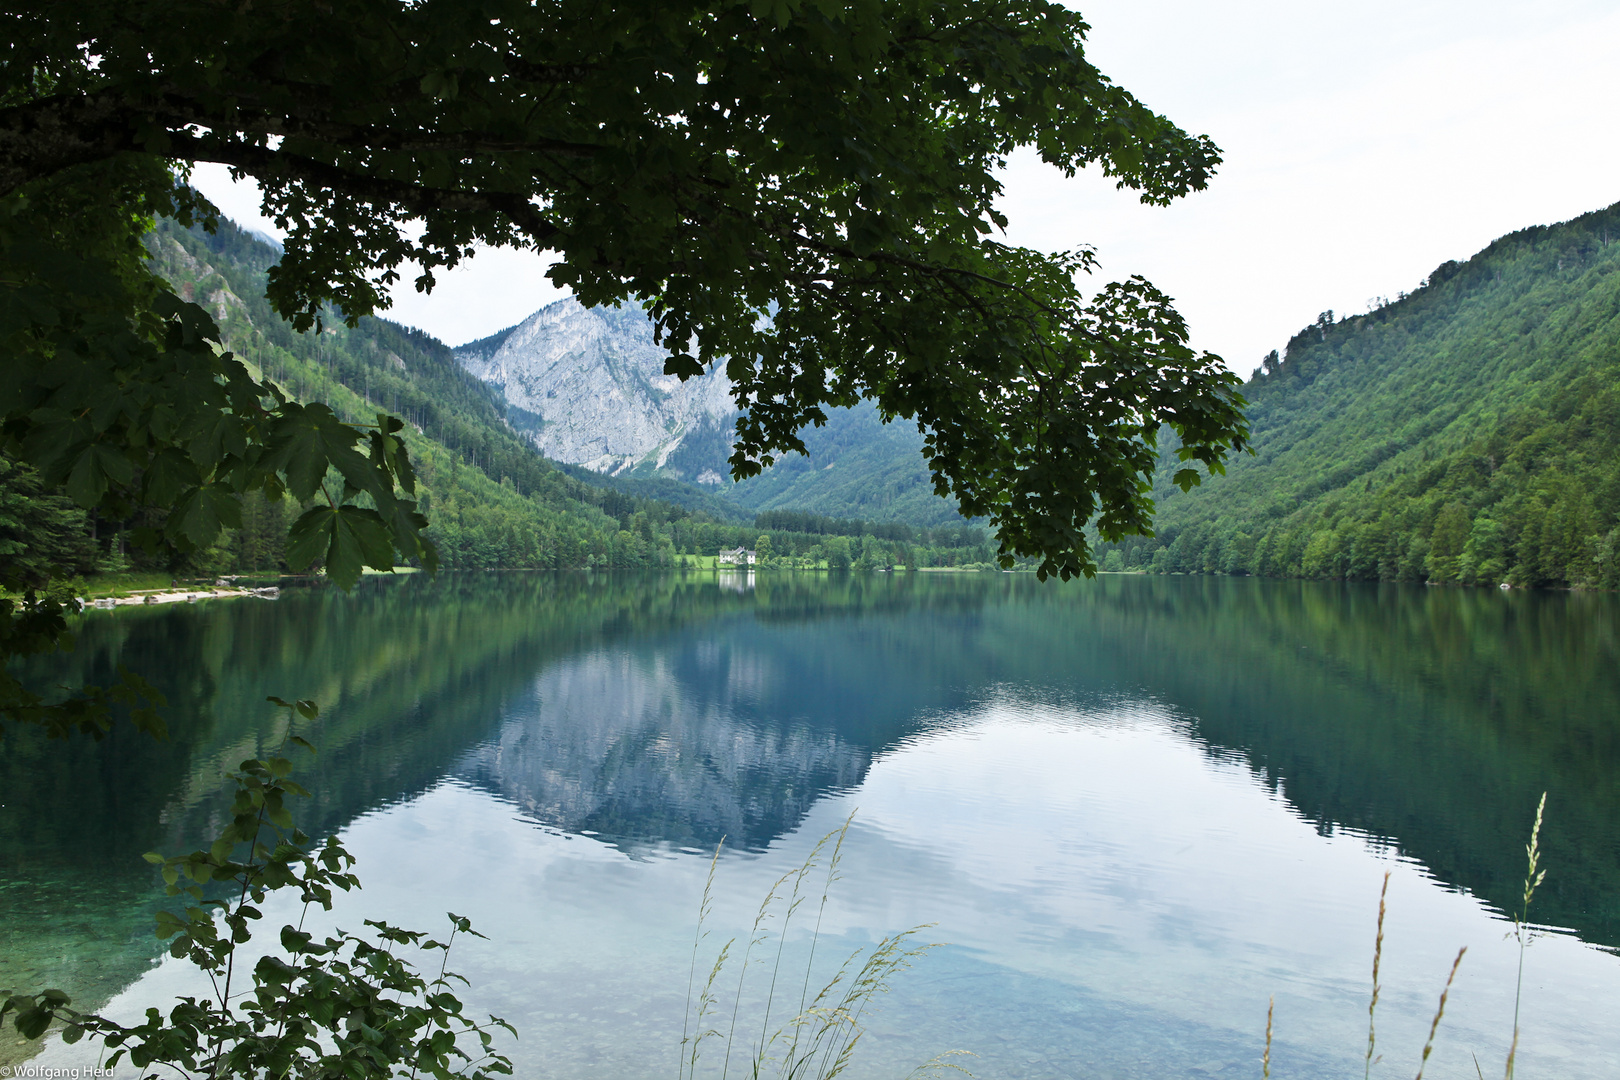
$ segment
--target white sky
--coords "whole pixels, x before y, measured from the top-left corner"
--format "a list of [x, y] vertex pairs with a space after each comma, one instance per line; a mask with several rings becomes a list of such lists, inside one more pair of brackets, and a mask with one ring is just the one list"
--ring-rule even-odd
[[[1362, 0], [1354, 5], [1303, 0], [1098, 0], [1080, 5], [1093, 27], [1088, 54], [1101, 70], [1187, 130], [1212, 135], [1226, 159], [1209, 189], [1167, 208], [1144, 207], [1096, 174], [1067, 180], [1029, 155], [1011, 164], [1004, 203], [1012, 242], [1054, 251], [1089, 242], [1098, 249], [1104, 281], [1141, 273], [1176, 299], [1198, 346], [1217, 352], [1245, 376], [1265, 354], [1328, 308], [1342, 314], [1365, 311], [1370, 298], [1412, 289], [1442, 260], [1466, 258], [1506, 231], [1563, 220], [1620, 200], [1620, 11], [1611, 0]], [[532, 254], [490, 250], [449, 276], [427, 297], [402, 284], [389, 316], [459, 345], [513, 324], [560, 295], [543, 277], [544, 261]], [[200, 167], [195, 181], [232, 219], [267, 232], [253, 190], [233, 189], [222, 168]]]

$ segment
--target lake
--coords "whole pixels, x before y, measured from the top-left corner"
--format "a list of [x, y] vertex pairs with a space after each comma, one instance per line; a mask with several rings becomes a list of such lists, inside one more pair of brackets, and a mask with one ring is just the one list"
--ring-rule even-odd
[[[649, 577], [492, 573], [366, 581], [351, 597], [326, 588], [286, 589], [281, 597], [85, 614], [76, 652], [29, 671], [42, 685], [109, 681], [121, 663], [154, 679], [169, 697], [167, 744], [117, 731], [103, 743], [50, 744], [17, 732], [0, 753], [0, 985], [55, 986], [121, 1019], [193, 986], [150, 932], [162, 891], [141, 853], [194, 848], [218, 828], [224, 771], [280, 743], [284, 715], [265, 696], [315, 698], [324, 712], [300, 731], [321, 748], [299, 776], [314, 795], [296, 811], [311, 833], [341, 832], [366, 887], [332, 915], [350, 929], [368, 917], [440, 932], [446, 910], [469, 916], [488, 939], [455, 946], [472, 1011], [502, 1014], [522, 1035], [510, 1048], [521, 1078], [677, 1076], [704, 886], [712, 891], [697, 981], [730, 937], [736, 961], [767, 891], [847, 821], [836, 882], [813, 878], [776, 964], [780, 908], [745, 974], [731, 1074], [761, 1031], [793, 1013], [759, 1014], [773, 971], [794, 987], [824, 981], [850, 953], [915, 926], [928, 949], [879, 998], [849, 1075], [898, 1078], [942, 1052], [982, 1078], [1259, 1077], [1268, 1002], [1275, 999], [1272, 1076], [1313, 1078], [1362, 1072], [1375, 924], [1383, 874], [1390, 876], [1375, 1075], [1414, 1074], [1447, 970], [1467, 945], [1426, 1076], [1500, 1075], [1511, 1037], [1518, 946], [1510, 937], [1534, 806], [1546, 790], [1545, 881], [1530, 912], [1539, 933], [1525, 954], [1519, 1077], [1620, 1076], [1620, 603], [1612, 596], [1121, 575], [1059, 585], [1012, 574], [725, 574]], [[718, 1028], [730, 1027], [736, 962], [719, 981]], [[94, 1050], [52, 1045], [40, 1063], [93, 1062]], [[705, 1042], [697, 1075], [720, 1077], [725, 1046]]]

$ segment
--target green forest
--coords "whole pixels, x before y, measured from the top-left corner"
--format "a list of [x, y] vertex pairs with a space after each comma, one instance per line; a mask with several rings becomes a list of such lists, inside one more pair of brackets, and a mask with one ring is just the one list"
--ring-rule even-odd
[[[961, 524], [955, 500], [940, 497], [935, 491], [923, 452], [923, 438], [912, 423], [902, 420], [883, 424], [875, 404], [864, 402], [852, 408], [827, 410], [827, 424], [800, 431], [809, 455], [789, 454], [759, 475], [728, 486], [716, 495], [732, 514], [775, 510], [808, 511], [830, 516], [936, 527]], [[699, 432], [672, 454], [669, 462], [693, 476], [710, 467], [723, 476], [728, 471], [726, 441], [722, 434]], [[693, 485], [670, 483], [672, 487], [689, 488]]]
[[[213, 235], [160, 219], [147, 239], [152, 266], [183, 298], [201, 303], [219, 323], [228, 347], [258, 375], [270, 378], [297, 400], [328, 402], [345, 421], [364, 421], [382, 410], [406, 420], [405, 438], [424, 492], [420, 500], [443, 566], [450, 569], [670, 567], [684, 555], [714, 556], [721, 548], [766, 548], [766, 567], [989, 566], [994, 553], [986, 530], [963, 525], [928, 528], [777, 512], [751, 516], [716, 499], [672, 501], [677, 485], [610, 483], [581, 469], [561, 469], [543, 458], [506, 422], [504, 401], [458, 365], [447, 346], [423, 332], [367, 316], [351, 329], [334, 317], [318, 332], [300, 333], [272, 311], [265, 297], [265, 274], [279, 257], [275, 248], [224, 220]], [[290, 498], [273, 503], [256, 493], [246, 498], [241, 528], [226, 529], [212, 546], [180, 556], [149, 554], [131, 540], [132, 531], [152, 520], [106, 521], [42, 487], [30, 467], [0, 456], [0, 555], [27, 569], [36, 582], [54, 577], [63, 596], [83, 591], [87, 579], [136, 576], [188, 579], [288, 573], [286, 530], [301, 510]]]
[[1159, 472], [1157, 535], [1101, 548], [1104, 569], [1280, 577], [1611, 589], [1620, 584], [1620, 266], [1619, 204], [1559, 225], [1529, 228], [1503, 237], [1466, 262], [1441, 264], [1416, 291], [1360, 315], [1338, 319], [1329, 311], [1292, 338], [1282, 354], [1271, 353], [1243, 388], [1253, 432], [1252, 451], [1185, 494], [1166, 483], [1171, 468]]
[[[1443, 264], [1414, 292], [1352, 317], [1325, 313], [1264, 360], [1245, 388], [1254, 449], [1186, 493], [1169, 484], [1176, 445], [1167, 439], [1156, 488], [1157, 535], [1097, 546], [1103, 570], [1553, 587], [1615, 588], [1620, 573], [1620, 211], [1620, 205], [1562, 224], [1506, 235], [1467, 262]], [[345, 420], [360, 421], [382, 410], [403, 418], [443, 566], [451, 569], [668, 567], [737, 546], [758, 550], [766, 568], [993, 567], [995, 538], [980, 526], [876, 521], [786, 509], [766, 494], [792, 480], [755, 479], [755, 498], [718, 498], [674, 482], [642, 478], [612, 479], [544, 460], [507, 421], [504, 401], [459, 366], [446, 345], [422, 332], [369, 316], [350, 329], [334, 318], [318, 332], [298, 333], [265, 301], [265, 275], [279, 255], [271, 245], [224, 221], [213, 235], [161, 219], [147, 239], [153, 267], [183, 295], [208, 307], [237, 356], [300, 400], [329, 402]], [[108, 522], [43, 489], [29, 467], [0, 457], [0, 553], [43, 580], [55, 573], [66, 596], [97, 575], [156, 574], [178, 579], [289, 572], [284, 537], [299, 507], [249, 496], [242, 523], [208, 548], [179, 557], [147, 555], [127, 538], [143, 521]], [[893, 458], [887, 446], [867, 455]]]

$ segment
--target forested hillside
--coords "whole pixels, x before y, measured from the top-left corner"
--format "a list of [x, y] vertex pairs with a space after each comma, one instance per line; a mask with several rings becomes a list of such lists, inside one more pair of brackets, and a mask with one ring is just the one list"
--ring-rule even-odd
[[[461, 370], [444, 345], [428, 335], [379, 319], [365, 318], [353, 330], [330, 318], [321, 333], [299, 334], [271, 311], [264, 297], [264, 274], [279, 255], [272, 247], [225, 222], [214, 236], [161, 221], [149, 241], [155, 269], [185, 297], [202, 303], [219, 322], [228, 348], [298, 399], [326, 401], [348, 420], [368, 419], [381, 409], [407, 421], [407, 440], [427, 495], [421, 501], [433, 524], [432, 533], [445, 566], [569, 566], [647, 561], [657, 550], [617, 550], [618, 515], [657, 509], [622, 495], [592, 488], [557, 472], [505, 425], [501, 402], [484, 386]], [[270, 570], [282, 563], [281, 538], [296, 508], [285, 503], [252, 503], [246, 527], [227, 536], [223, 549], [195, 556], [199, 570]]]
[[[830, 516], [902, 523], [921, 528], [951, 527], [964, 523], [954, 500], [936, 495], [923, 452], [923, 439], [913, 423], [902, 420], [883, 425], [874, 403], [864, 402], [852, 408], [829, 409], [825, 426], [806, 428], [800, 433], [809, 455], [789, 454], [761, 474], [737, 483], [727, 482], [716, 489], [716, 496], [749, 512], [790, 509]], [[670, 458], [670, 464], [697, 472], [708, 468], [725, 475], [729, 453], [727, 433], [716, 431], [712, 438], [691, 438]]]
[[[457, 363], [448, 347], [428, 334], [370, 317], [351, 330], [333, 317], [320, 333], [299, 333], [272, 312], [264, 296], [266, 272], [280, 255], [275, 248], [224, 220], [214, 235], [161, 220], [147, 240], [154, 267], [181, 295], [202, 304], [219, 323], [227, 346], [255, 372], [273, 380], [295, 399], [327, 401], [346, 421], [370, 421], [379, 410], [403, 418], [433, 538], [446, 568], [635, 568], [673, 565], [681, 554], [714, 555], [721, 547], [756, 547], [765, 535], [777, 561], [841, 565], [955, 565], [989, 560], [989, 539], [980, 529], [897, 530], [854, 520], [754, 524], [750, 511], [720, 506], [711, 495], [677, 506], [655, 481], [606, 488], [548, 463], [507, 421], [503, 398]], [[286, 572], [285, 531], [301, 509], [289, 499], [274, 504], [255, 494], [248, 499], [241, 528], [227, 529], [212, 547], [177, 558], [143, 552], [130, 533], [150, 521], [98, 521], [65, 497], [42, 490], [33, 471], [0, 455], [0, 556], [29, 570], [34, 581], [144, 570], [183, 577]]]
[[1616, 524], [1620, 509], [1620, 208], [1619, 204], [1560, 225], [1531, 228], [1503, 237], [1467, 262], [1442, 264], [1420, 288], [1366, 314], [1337, 320], [1328, 312], [1293, 338], [1282, 356], [1272, 353], [1242, 391], [1249, 400], [1254, 450], [1186, 494], [1160, 481], [1158, 537], [1131, 540], [1105, 552], [1104, 568], [1146, 567], [1156, 571], [1495, 585], [1614, 587], [1620, 582]]

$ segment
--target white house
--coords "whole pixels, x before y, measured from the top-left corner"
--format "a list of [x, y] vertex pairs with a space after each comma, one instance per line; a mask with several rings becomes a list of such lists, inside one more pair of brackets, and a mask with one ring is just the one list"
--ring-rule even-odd
[[740, 547], [736, 549], [721, 549], [718, 554], [718, 563], [722, 564], [743, 565], [753, 566], [757, 561], [757, 555], [755, 551]]

